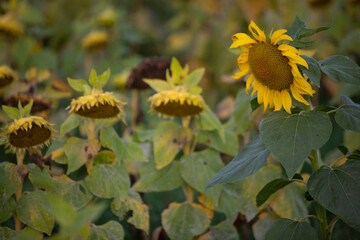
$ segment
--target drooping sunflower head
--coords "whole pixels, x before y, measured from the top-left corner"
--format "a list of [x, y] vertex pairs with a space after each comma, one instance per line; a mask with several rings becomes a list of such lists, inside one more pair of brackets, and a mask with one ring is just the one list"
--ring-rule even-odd
[[83, 117], [95, 119], [101, 119], [119, 117], [119, 118], [123, 117], [124, 113], [124, 107], [125, 103], [115, 98], [111, 92], [103, 92], [102, 88], [108, 80], [110, 75], [110, 71], [109, 69], [102, 74], [99, 77], [93, 69], [91, 73], [89, 81], [93, 88], [92, 88], [83, 80], [75, 80], [68, 77], [68, 81], [71, 87], [80, 92], [84, 92], [84, 96], [73, 99], [69, 107], [68, 108], [70, 113], [75, 113]]
[[9, 13], [0, 17], [0, 34], [2, 34], [8, 37], [16, 37], [20, 36], [23, 32], [23, 27], [15, 18], [12, 13]]
[[88, 34], [82, 39], [82, 47], [86, 49], [87, 50], [97, 50], [106, 47], [108, 43], [109, 39], [109, 34], [103, 31], [93, 31]]
[[0, 66], [0, 88], [2, 88], [10, 84], [16, 80], [16, 76], [15, 72], [12, 69], [5, 65], [1, 65], [3, 66]]
[[6, 129], [6, 145], [15, 151], [27, 149], [32, 148], [40, 148], [49, 143], [53, 136], [54, 131], [52, 127], [53, 125], [48, 122], [41, 117], [35, 116], [28, 116], [31, 110], [32, 101], [22, 109], [21, 103], [19, 103], [19, 109], [12, 107], [7, 106], [3, 106], [3, 110], [7, 113], [7, 115], [14, 120]]
[[108, 118], [112, 118], [117, 116], [124, 111], [123, 109], [124, 103], [117, 99], [109, 92], [101, 92], [94, 89], [91, 95], [83, 96], [73, 99], [69, 107], [68, 106], [70, 114], [73, 112], [79, 115], [84, 117], [97, 119]]
[[150, 88], [148, 84], [143, 81], [143, 79], [160, 79], [165, 80], [166, 78], [166, 70], [170, 68], [170, 61], [168, 58], [162, 57], [150, 57], [152, 58], [147, 58], [143, 60], [140, 64], [133, 68], [130, 74], [126, 83], [126, 87], [130, 89], [138, 89], [138, 90]]
[[298, 68], [298, 64], [308, 68], [307, 62], [299, 55], [299, 51], [295, 48], [287, 44], [279, 44], [281, 40], [294, 41], [291, 37], [285, 34], [288, 30], [282, 29], [278, 30], [273, 33], [268, 41], [263, 31], [262, 32], [252, 20], [248, 28], [255, 39], [244, 33], [238, 33], [233, 36], [233, 43], [230, 48], [235, 48], [239, 47], [244, 51], [237, 59], [240, 72], [236, 73], [233, 77], [237, 79], [251, 73], [246, 83], [246, 90], [252, 87], [252, 96], [257, 93], [258, 104], [264, 104], [264, 110], [268, 107], [273, 108], [277, 111], [283, 108], [291, 115], [292, 99], [289, 93], [290, 91], [293, 97], [298, 101], [308, 105], [310, 104], [301, 95], [308, 95], [312, 96], [315, 91], [311, 87], [311, 86], [304, 78]]
[[201, 92], [201, 88], [197, 86], [204, 73], [204, 69], [198, 69], [189, 74], [188, 73], [188, 65], [183, 70], [178, 61], [174, 58], [171, 64], [171, 75], [167, 71], [167, 81], [152, 79], [145, 80], [145, 82], [158, 92], [148, 99], [151, 103], [151, 110], [169, 117], [187, 117], [197, 115], [203, 111], [206, 106], [205, 102], [200, 94]]

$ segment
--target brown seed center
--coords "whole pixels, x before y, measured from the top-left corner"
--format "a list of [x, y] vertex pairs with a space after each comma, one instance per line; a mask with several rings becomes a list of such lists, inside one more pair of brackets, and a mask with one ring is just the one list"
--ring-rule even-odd
[[293, 77], [289, 63], [288, 57], [282, 56], [281, 51], [277, 49], [277, 47], [269, 43], [257, 43], [250, 49], [249, 54], [248, 60], [250, 67], [252, 73], [259, 82], [271, 89], [278, 90], [288, 89], [293, 82]]

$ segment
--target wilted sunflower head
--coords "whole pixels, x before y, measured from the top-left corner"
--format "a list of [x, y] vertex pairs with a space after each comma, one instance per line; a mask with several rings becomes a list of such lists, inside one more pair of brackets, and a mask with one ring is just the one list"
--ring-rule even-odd
[[73, 99], [69, 107], [68, 106], [70, 114], [73, 112], [80, 115], [84, 117], [97, 119], [110, 118], [116, 117], [120, 115], [124, 112], [123, 107], [125, 103], [121, 101], [116, 99], [110, 92], [102, 92], [94, 90], [91, 95], [83, 96]]
[[0, 88], [2, 88], [10, 84], [16, 80], [16, 76], [15, 72], [12, 69], [5, 65], [1, 65], [3, 66], [0, 66]]
[[32, 103], [32, 101], [22, 109], [21, 103], [19, 103], [19, 109], [3, 105], [3, 109], [7, 114], [13, 121], [6, 129], [6, 144], [14, 151], [41, 147], [49, 143], [53, 135], [54, 130], [52, 129], [52, 125], [41, 117], [33, 116], [28, 116], [31, 110]]
[[130, 89], [138, 89], [138, 90], [151, 88], [148, 84], [143, 81], [143, 79], [160, 79], [165, 80], [166, 78], [166, 70], [170, 68], [170, 61], [168, 58], [162, 57], [150, 57], [152, 58], [147, 58], [143, 60], [140, 64], [133, 68], [130, 74], [126, 83], [126, 87]]
[[87, 50], [97, 50], [103, 48], [107, 46], [109, 39], [109, 34], [103, 31], [93, 31], [89, 33], [82, 39], [82, 47], [86, 49]]
[[311, 87], [311, 86], [303, 77], [298, 68], [298, 64], [308, 68], [308, 64], [303, 58], [299, 56], [299, 51], [295, 48], [286, 44], [277, 44], [282, 40], [294, 41], [291, 37], [285, 34], [288, 30], [281, 29], [274, 32], [268, 42], [263, 31], [262, 32], [252, 20], [248, 28], [255, 39], [244, 33], [238, 33], [233, 36], [233, 43], [230, 48], [235, 48], [240, 47], [244, 52], [238, 58], [238, 63], [240, 72], [232, 76], [237, 79], [251, 73], [246, 83], [246, 91], [252, 86], [252, 97], [256, 92], [259, 105], [264, 103], [264, 110], [268, 107], [273, 108], [277, 111], [283, 107], [291, 115], [292, 100], [289, 91], [296, 100], [307, 105], [310, 105], [302, 96], [303, 94], [312, 96], [315, 91]]
[[87, 118], [100, 119], [118, 117], [123, 117], [124, 113], [124, 108], [125, 103], [115, 98], [111, 92], [103, 92], [102, 88], [106, 83], [110, 76], [110, 71], [109, 69], [99, 76], [97, 74], [93, 69], [90, 75], [89, 81], [92, 86], [92, 88], [83, 80], [75, 80], [68, 77], [68, 81], [71, 87], [80, 92], [84, 92], [84, 96], [73, 99], [69, 107], [68, 108], [70, 113], [75, 113]]
[[205, 102], [200, 94], [201, 92], [201, 88], [197, 86], [204, 73], [204, 69], [198, 69], [189, 74], [188, 73], [188, 65], [183, 69], [177, 60], [174, 58], [171, 64], [171, 77], [168, 71], [167, 74], [167, 81], [152, 79], [145, 80], [145, 82], [158, 92], [148, 99], [151, 103], [151, 110], [169, 117], [185, 117], [197, 115], [203, 111], [206, 106]]
[[12, 13], [9, 13], [0, 17], [0, 34], [2, 34], [8, 37], [17, 37], [23, 33], [23, 27], [15, 18]]

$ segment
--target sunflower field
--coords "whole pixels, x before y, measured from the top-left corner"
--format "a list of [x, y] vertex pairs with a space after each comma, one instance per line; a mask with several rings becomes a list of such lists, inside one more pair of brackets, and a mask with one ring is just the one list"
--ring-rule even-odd
[[23, 240], [51, 239], [56, 240], [168, 240], [345, 240], [360, 239], [360, 0], [354, 0], [123, 0], [1, 0], [0, 8], [0, 239]]

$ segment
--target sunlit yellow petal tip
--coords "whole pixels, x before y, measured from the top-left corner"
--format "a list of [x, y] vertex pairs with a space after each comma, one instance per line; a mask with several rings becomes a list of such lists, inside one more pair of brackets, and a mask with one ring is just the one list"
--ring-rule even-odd
[[251, 19], [250, 25], [249, 23], [249, 28], [248, 28], [250, 32], [251, 32], [255, 39], [256, 39], [261, 42], [266, 42], [266, 37], [265, 33], [261, 30], [260, 29]]

